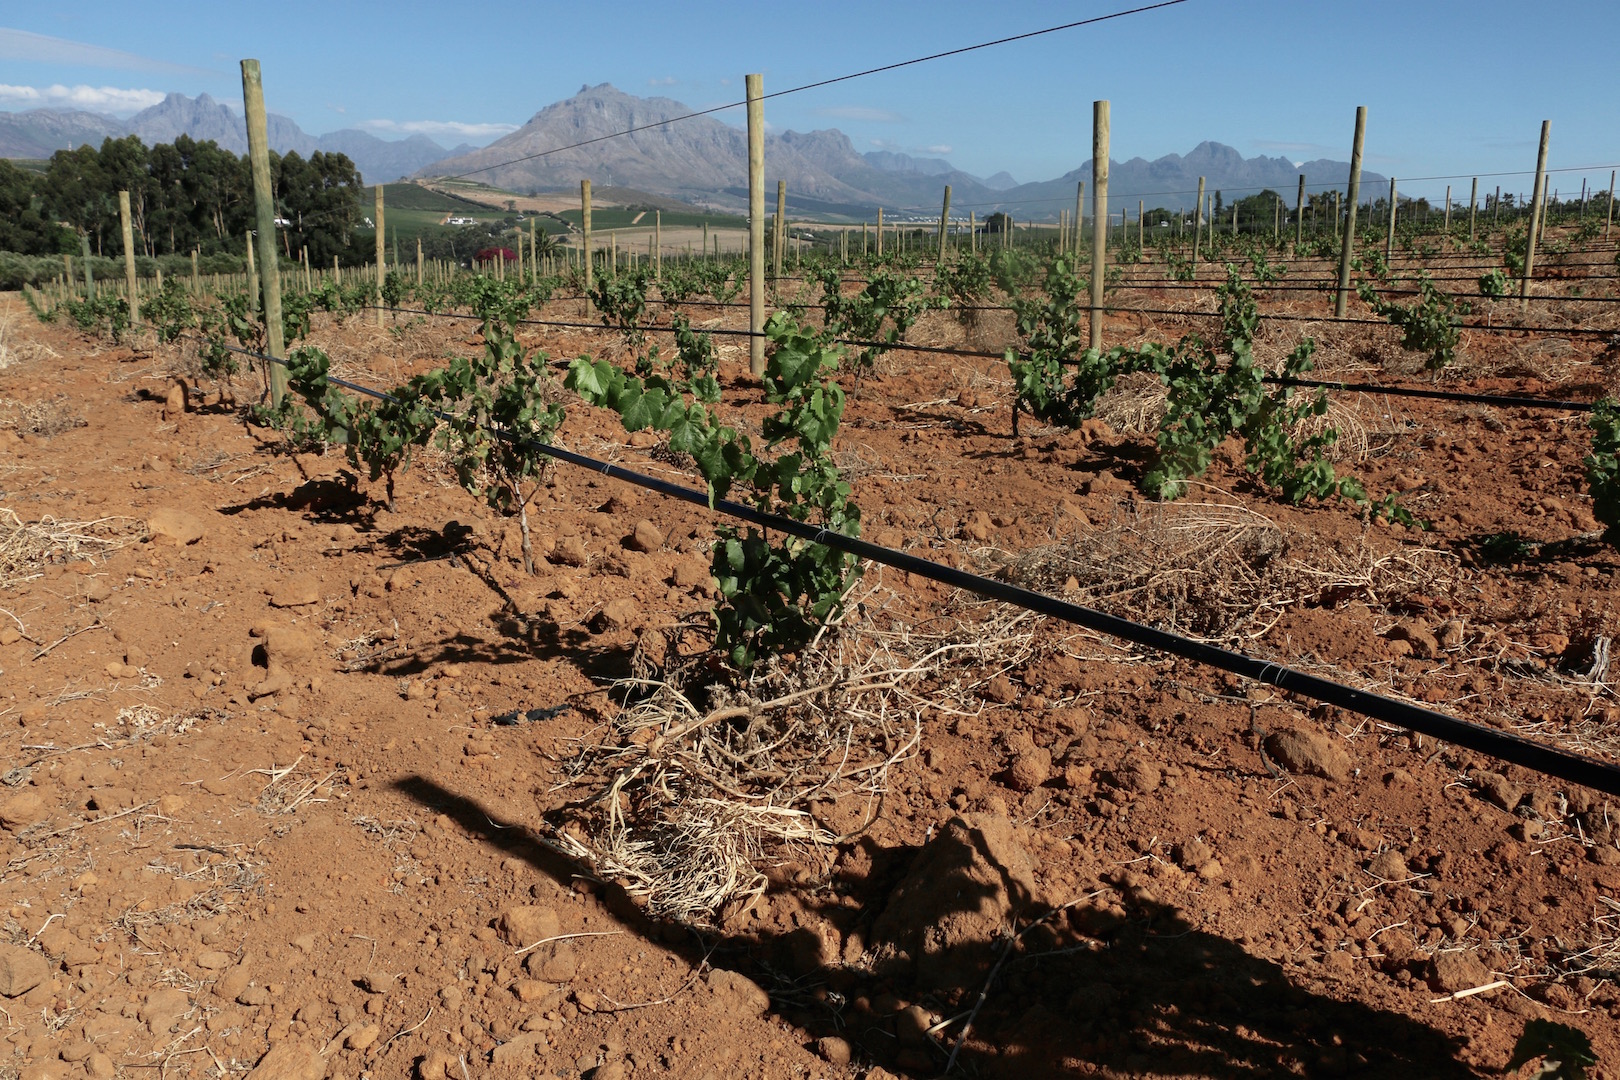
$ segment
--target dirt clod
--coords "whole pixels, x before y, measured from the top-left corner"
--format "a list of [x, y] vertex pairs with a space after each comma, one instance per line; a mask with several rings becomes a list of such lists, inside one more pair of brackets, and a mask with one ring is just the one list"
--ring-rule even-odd
[[1265, 747], [1272, 757], [1292, 772], [1319, 776], [1338, 782], [1348, 780], [1352, 767], [1349, 755], [1328, 736], [1307, 729], [1290, 728], [1271, 733], [1265, 740]]
[[152, 513], [147, 520], [147, 530], [154, 541], [162, 540], [185, 546], [197, 543], [206, 535], [206, 527], [200, 518], [188, 512], [174, 508], [163, 508]]
[[26, 993], [41, 983], [49, 976], [50, 966], [47, 960], [37, 952], [14, 945], [0, 945], [0, 996], [14, 998]]
[[305, 1043], [288, 1041], [275, 1044], [263, 1057], [248, 1075], [246, 1080], [324, 1080], [327, 1074], [327, 1063], [317, 1050]]

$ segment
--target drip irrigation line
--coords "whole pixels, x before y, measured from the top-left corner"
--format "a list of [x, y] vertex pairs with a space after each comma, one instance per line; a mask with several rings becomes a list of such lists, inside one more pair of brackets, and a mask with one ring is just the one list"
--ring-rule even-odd
[[[1264, 376], [1261, 381], [1273, 384], [1374, 393], [1398, 397], [1407, 397], [1558, 411], [1591, 411], [1592, 403], [1509, 395], [1495, 395], [1360, 383], [1292, 379], [1279, 376]], [[949, 347], [845, 338], [833, 338], [834, 343], [860, 348], [879, 348], [923, 354], [975, 359], [1005, 360], [1007, 350], [996, 352]], [[597, 323], [556, 320], [520, 319], [517, 324], [612, 332], [615, 328]], [[744, 329], [716, 328], [695, 328], [698, 333], [714, 336], [763, 337], [768, 335]], [[432, 313], [419, 309], [384, 309], [380, 310], [465, 320], [481, 320], [480, 316], [456, 313]], [[646, 332], [675, 333], [673, 327], [650, 324], [639, 328]], [[1325, 319], [1320, 321], [1364, 322], [1380, 326], [1390, 325], [1380, 320]], [[1219, 317], [1218, 312], [1173, 313]], [[378, 310], [369, 305], [361, 310]]]
[[[962, 47], [813, 82], [763, 95], [759, 100], [764, 101], [932, 61], [1068, 30], [1088, 26], [1181, 4], [1188, 0], [1161, 0], [1154, 3]], [[737, 101], [630, 128], [520, 157], [440, 179], [461, 179], [569, 150], [747, 105], [747, 98]]]
[[[1620, 795], [1620, 767], [1399, 700], [1337, 683], [1308, 673], [949, 566], [728, 499], [713, 499], [708, 492], [641, 473], [492, 426], [486, 429], [496, 437], [528, 450], [704, 509], [963, 590], [1239, 676], [1450, 743], [1557, 778], [1612, 795]], [[386, 393], [329, 374], [329, 383], [378, 400], [393, 400]], [[264, 354], [226, 346], [233, 351], [285, 366], [285, 361]], [[451, 419], [448, 413], [434, 411], [442, 419]]]

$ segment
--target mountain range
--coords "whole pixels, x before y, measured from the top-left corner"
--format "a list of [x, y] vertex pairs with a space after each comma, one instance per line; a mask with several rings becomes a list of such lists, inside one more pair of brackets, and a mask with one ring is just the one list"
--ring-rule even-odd
[[[604, 82], [539, 110], [521, 128], [485, 147], [444, 148], [424, 135], [390, 142], [354, 128], [311, 137], [289, 118], [272, 114], [266, 119], [271, 145], [280, 152], [345, 152], [369, 181], [466, 175], [493, 186], [523, 193], [576, 189], [580, 179], [730, 211], [746, 207], [746, 133], [669, 98], [637, 98]], [[956, 211], [974, 210], [982, 218], [1000, 209], [1022, 220], [1051, 220], [1074, 203], [1077, 183], [1091, 181], [1090, 159], [1058, 178], [1020, 184], [1004, 171], [983, 179], [958, 169], [945, 159], [881, 150], [859, 153], [846, 133], [829, 129], [766, 135], [767, 202], [774, 202], [774, 181], [786, 181], [789, 210], [796, 214], [867, 219], [878, 206], [887, 208], [892, 219], [937, 216], [944, 185], [951, 184]], [[1269, 187], [1291, 204], [1299, 174], [1314, 190], [1347, 182], [1349, 165], [1324, 158], [1296, 165], [1285, 157], [1246, 157], [1230, 146], [1205, 140], [1188, 153], [1110, 163], [1110, 203], [1134, 213], [1139, 198], [1148, 208], [1189, 209], [1201, 175], [1209, 191], [1222, 191], [1227, 201]], [[194, 98], [174, 93], [126, 121], [86, 111], [41, 109], [0, 114], [0, 157], [43, 158], [61, 148], [134, 133], [150, 145], [187, 134], [238, 153], [247, 152], [243, 118], [205, 94]], [[1373, 192], [1388, 179], [1363, 171], [1363, 187]]]
[[[43, 109], [0, 113], [0, 157], [46, 159], [57, 150], [134, 134], [148, 145], [170, 142], [183, 133], [198, 141], [210, 140], [238, 155], [248, 151], [244, 119], [205, 93], [195, 98], [172, 92], [161, 102], [135, 114], [126, 121], [88, 111]], [[291, 119], [272, 113], [266, 117], [270, 145], [279, 153], [294, 151], [306, 157], [314, 151], [341, 152], [353, 160], [365, 179], [388, 181], [411, 174], [439, 160], [473, 151], [469, 144], [447, 149], [424, 135], [388, 142], [359, 129], [347, 129], [312, 137]]]
[[[603, 83], [543, 109], [518, 130], [479, 150], [430, 164], [418, 176], [466, 174], [501, 188], [526, 192], [572, 188], [583, 178], [729, 209], [746, 206], [746, 132], [707, 116], [689, 117], [690, 107], [666, 98], [639, 98]], [[863, 219], [877, 206], [887, 207], [893, 216], [937, 216], [944, 185], [951, 184], [954, 208], [976, 210], [981, 218], [1000, 209], [1021, 218], [1051, 219], [1074, 202], [1076, 182], [1091, 179], [1091, 159], [1054, 180], [1020, 184], [1004, 171], [986, 179], [973, 176], [938, 158], [918, 158], [891, 151], [857, 152], [848, 136], [834, 128], [804, 133], [790, 131], [766, 135], [767, 203], [774, 201], [774, 181], [786, 180], [789, 209], [804, 213], [842, 214]], [[1115, 206], [1129, 206], [1141, 198], [1149, 208], [1192, 208], [1200, 175], [1209, 191], [1239, 197], [1270, 187], [1291, 203], [1300, 173], [1312, 187], [1346, 184], [1349, 163], [1321, 159], [1296, 165], [1284, 157], [1245, 158], [1234, 148], [1207, 140], [1187, 154], [1110, 163], [1110, 194]], [[1370, 190], [1387, 180], [1364, 170], [1362, 180]], [[635, 128], [642, 129], [616, 139], [601, 137]]]

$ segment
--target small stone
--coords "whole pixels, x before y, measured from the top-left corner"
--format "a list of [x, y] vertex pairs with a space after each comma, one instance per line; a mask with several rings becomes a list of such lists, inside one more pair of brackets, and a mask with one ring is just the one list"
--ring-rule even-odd
[[548, 907], [529, 905], [521, 905], [506, 909], [497, 920], [497, 930], [505, 943], [518, 948], [528, 947], [548, 938], [553, 938], [561, 933], [560, 921], [554, 910]]
[[986, 700], [1001, 704], [1009, 704], [1016, 700], [1017, 692], [1010, 679], [1003, 675], [997, 675], [985, 685], [982, 695]]
[[[495, 1048], [491, 1054], [491, 1062], [498, 1068], [516, 1068], [532, 1063], [546, 1045], [544, 1034], [540, 1032], [530, 1032], [517, 1036]], [[598, 1069], [594, 1076], [599, 1077], [603, 1074]]]
[[88, 1075], [96, 1080], [112, 1080], [116, 1075], [117, 1070], [115, 1062], [107, 1053], [96, 1051], [91, 1053], [85, 1061], [84, 1067]]
[[228, 1001], [237, 999], [249, 986], [252, 980], [250, 970], [244, 965], [238, 965], [223, 972], [213, 984], [213, 992], [218, 996]]
[[1523, 793], [1502, 774], [1489, 771], [1481, 771], [1473, 775], [1473, 780], [1481, 795], [1489, 802], [1501, 809], [1510, 813], [1516, 809], [1523, 797]]
[[147, 520], [148, 531], [154, 541], [165, 540], [183, 546], [197, 543], [206, 535], [206, 528], [202, 521], [194, 515], [174, 508], [163, 508], [154, 512]]
[[1433, 989], [1443, 992], [1454, 993], [1486, 984], [1491, 981], [1491, 973], [1473, 952], [1462, 951], [1447, 951], [1434, 954], [1428, 963], [1428, 980]]
[[524, 969], [533, 979], [554, 983], [568, 983], [576, 976], [578, 969], [577, 955], [569, 942], [552, 942], [529, 954], [524, 963]]
[[1339, 782], [1348, 779], [1352, 767], [1349, 755], [1328, 737], [1317, 732], [1299, 729], [1286, 729], [1270, 734], [1265, 741], [1265, 746], [1270, 755], [1292, 772], [1315, 775]]
[[363, 989], [370, 994], [385, 995], [393, 992], [397, 987], [397, 981], [391, 973], [383, 970], [379, 970], [364, 973], [358, 981]]
[[525, 1004], [529, 1004], [543, 999], [552, 993], [556, 988], [555, 984], [535, 979], [517, 979], [513, 985], [513, 991], [519, 1000]]
[[162, 417], [165, 422], [177, 422], [185, 414], [187, 403], [187, 393], [186, 384], [177, 378], [169, 388], [165, 396]]
[[216, 950], [208, 950], [198, 954], [195, 961], [198, 967], [210, 971], [223, 970], [231, 965], [232, 959], [229, 954]]
[[273, 1045], [248, 1075], [246, 1080], [324, 1080], [327, 1074], [327, 1063], [314, 1048], [301, 1042], [283, 1041]]
[[707, 585], [711, 579], [709, 565], [694, 559], [683, 559], [675, 564], [668, 580], [675, 587], [681, 589], [692, 589]]
[[1130, 757], [1117, 772], [1118, 785], [1127, 790], [1146, 794], [1156, 790], [1162, 781], [1162, 770], [1154, 763], [1142, 757]]
[[1030, 792], [1048, 780], [1052, 771], [1052, 759], [1050, 751], [1036, 745], [1026, 733], [1019, 732], [1008, 741], [1012, 754], [1007, 773], [1008, 786], [1018, 792]]
[[299, 576], [278, 586], [272, 594], [270, 602], [273, 607], [286, 608], [316, 604], [321, 601], [321, 589], [319, 581], [310, 576]]
[[575, 567], [585, 567], [589, 561], [589, 555], [585, 548], [583, 540], [577, 535], [563, 537], [558, 540], [552, 553], [549, 557], [550, 561], [557, 564]]
[[600, 624], [602, 630], [623, 630], [632, 626], [639, 616], [639, 610], [634, 600], [627, 597], [621, 597], [610, 601], [604, 605], [596, 621]]
[[148, 994], [146, 1001], [138, 1010], [138, 1018], [145, 1023], [155, 1036], [168, 1031], [191, 1010], [192, 1004], [188, 995], [182, 990], [169, 988], [155, 990]]
[[455, 1056], [443, 1050], [437, 1050], [426, 1055], [418, 1066], [418, 1074], [421, 1080], [462, 1080], [462, 1075]]
[[852, 1050], [850, 1044], [844, 1039], [834, 1036], [829, 1036], [816, 1040], [816, 1051], [824, 1060], [835, 1066], [847, 1066], [852, 1058]]
[[50, 975], [50, 963], [40, 954], [19, 946], [6, 944], [0, 946], [0, 995], [8, 998], [20, 996], [39, 985]]
[[1401, 881], [1410, 876], [1407, 863], [1400, 853], [1393, 850], [1386, 850], [1368, 862], [1366, 869], [1372, 876], [1386, 882]]
[[920, 1048], [927, 1044], [927, 1031], [933, 1022], [927, 1011], [918, 1005], [912, 1005], [900, 1011], [895, 1020], [896, 1033], [899, 1044], [903, 1047]]
[[9, 626], [0, 629], [0, 646], [8, 646], [14, 644], [22, 638], [21, 632], [15, 627]]
[[1414, 620], [1404, 620], [1390, 629], [1385, 635], [1387, 639], [1393, 642], [1403, 641], [1409, 644], [1412, 655], [1425, 659], [1434, 659], [1441, 650], [1435, 635], [1420, 623]]
[[706, 981], [717, 996], [731, 998], [741, 1012], [747, 1015], [761, 1016], [770, 1008], [769, 995], [753, 981], [738, 973], [725, 969], [718, 968], [710, 971], [706, 977]]
[[376, 1042], [382, 1031], [380, 1024], [370, 1023], [350, 1033], [345, 1040], [345, 1046], [352, 1050], [365, 1050]]
[[0, 803], [0, 827], [13, 831], [24, 829], [45, 819], [48, 815], [48, 809], [40, 795], [26, 791], [12, 796]]
[[625, 541], [625, 546], [633, 550], [648, 553], [656, 552], [664, 546], [665, 538], [661, 531], [649, 520], [643, 519], [637, 522], [632, 533]]

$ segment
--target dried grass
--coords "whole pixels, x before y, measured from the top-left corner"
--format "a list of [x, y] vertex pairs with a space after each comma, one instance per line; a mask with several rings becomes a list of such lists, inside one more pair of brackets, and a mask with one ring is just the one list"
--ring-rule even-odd
[[1107, 526], [1083, 530], [1067, 539], [1006, 557], [999, 575], [1027, 588], [1058, 595], [1142, 622], [1207, 640], [1261, 639], [1288, 608], [1306, 605], [1335, 606], [1355, 598], [1382, 609], [1413, 593], [1443, 591], [1450, 583], [1456, 559], [1447, 553], [1421, 548], [1400, 548], [1381, 555], [1363, 538], [1355, 544], [1332, 543], [1306, 533], [1288, 533], [1269, 519], [1244, 507], [1217, 503], [1150, 504]]
[[16, 331], [17, 316], [9, 315], [0, 319], [0, 371], [18, 364], [41, 359], [58, 358], [60, 354], [43, 343], [20, 336]]
[[21, 434], [32, 434], [46, 439], [76, 428], [87, 426], [87, 420], [75, 411], [66, 395], [59, 394], [47, 400], [28, 402], [0, 397], [0, 429], [9, 429]]
[[40, 576], [45, 566], [105, 556], [112, 551], [145, 539], [147, 532], [144, 522], [129, 517], [112, 517], [83, 522], [64, 522], [48, 516], [34, 522], [24, 522], [9, 508], [0, 507], [0, 588], [11, 588]]
[[748, 906], [766, 887], [765, 866], [794, 857], [814, 862], [812, 849], [837, 842], [841, 830], [818, 816], [828, 804], [840, 804], [845, 834], [858, 832], [873, 819], [886, 792], [889, 769], [917, 753], [923, 712], [941, 704], [936, 695], [956, 692], [944, 674], [965, 656], [992, 663], [1002, 652], [1028, 648], [1035, 620], [1026, 613], [980, 609], [978, 624], [952, 619], [922, 629], [888, 610], [893, 597], [870, 583], [849, 605], [853, 620], [830, 628], [792, 663], [771, 661], [744, 690], [707, 685], [704, 706], [682, 684], [679, 672], [619, 684], [627, 705], [602, 736], [583, 745], [567, 765], [567, 785], [587, 792], [556, 830], [555, 840], [564, 851], [624, 885], [655, 917], [709, 926]]

